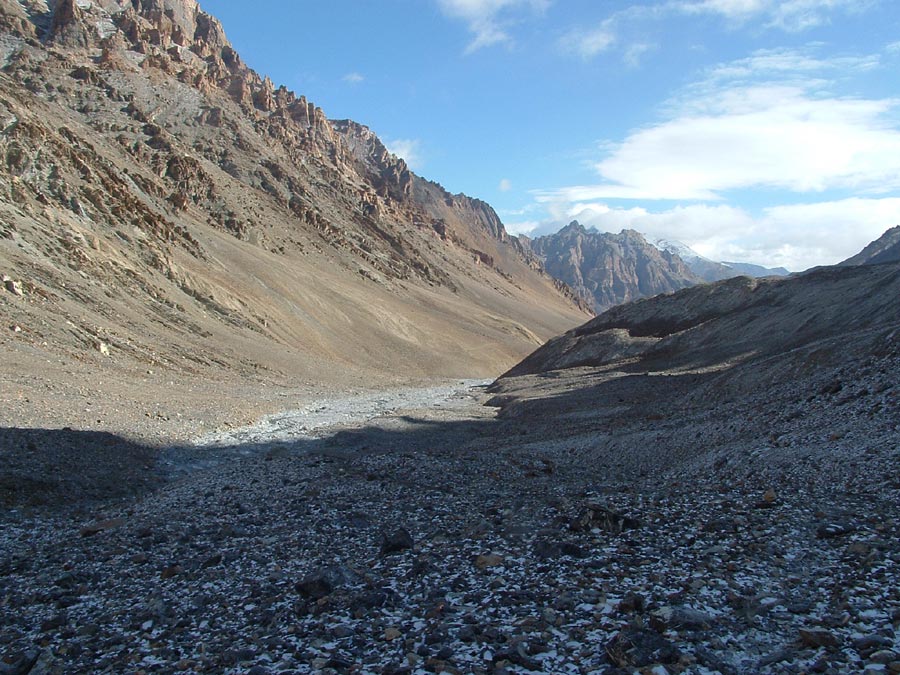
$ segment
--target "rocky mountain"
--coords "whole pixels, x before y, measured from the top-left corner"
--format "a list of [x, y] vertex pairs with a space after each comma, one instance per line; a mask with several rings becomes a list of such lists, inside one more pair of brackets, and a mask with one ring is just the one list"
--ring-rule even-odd
[[870, 243], [859, 253], [839, 264], [843, 266], [875, 264], [900, 261], [900, 225], [889, 229], [878, 239]]
[[571, 292], [547, 274], [538, 258], [507, 232], [489, 205], [417, 177], [365, 127], [350, 121], [332, 121], [314, 104], [249, 69], [228, 41], [222, 26], [193, 0], [0, 0], [0, 266], [8, 290], [0, 295], [4, 350], [21, 368], [21, 381], [47, 361], [64, 370], [65, 363], [120, 372], [218, 373], [324, 381], [423, 375], [487, 374], [508, 365], [549, 336], [585, 318], [587, 311]]
[[555, 234], [536, 238], [531, 241], [531, 248], [543, 261], [548, 273], [569, 285], [598, 311], [642, 297], [669, 292], [696, 284], [700, 280], [677, 254], [653, 246], [638, 232], [624, 229], [620, 234], [603, 233], [585, 228], [576, 220]]

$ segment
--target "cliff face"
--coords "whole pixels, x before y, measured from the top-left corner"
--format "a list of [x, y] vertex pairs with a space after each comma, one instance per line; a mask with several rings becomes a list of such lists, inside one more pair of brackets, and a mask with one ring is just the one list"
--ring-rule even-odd
[[515, 238], [509, 237], [490, 206], [414, 176], [364, 125], [330, 121], [316, 105], [250, 70], [227, 41], [223, 27], [192, 0], [60, 0], [56, 2], [0, 0], [0, 265], [4, 274], [25, 284], [27, 300], [16, 305], [0, 302], [4, 319], [23, 328], [12, 345], [46, 344], [72, 355], [102, 342], [123, 358], [183, 366], [185, 361], [215, 368], [307, 372], [314, 364], [339, 362], [374, 373], [446, 374], [494, 372], [532, 348], [539, 340], [581, 320], [586, 313]]
[[555, 234], [534, 239], [531, 244], [535, 253], [541, 257], [549, 273], [568, 284], [598, 311], [639, 298], [673, 291], [693, 285], [701, 281], [678, 256], [668, 251], [663, 251], [652, 245], [640, 234], [631, 230], [623, 230], [620, 234], [603, 233], [587, 230], [577, 222], [573, 222]]

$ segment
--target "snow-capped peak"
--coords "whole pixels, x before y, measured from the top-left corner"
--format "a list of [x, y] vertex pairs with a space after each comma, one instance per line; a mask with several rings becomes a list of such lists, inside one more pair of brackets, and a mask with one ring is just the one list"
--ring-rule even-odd
[[684, 262], [689, 263], [700, 261], [713, 262], [702, 256], [685, 244], [679, 241], [675, 240], [660, 238], [648, 238], [648, 240], [654, 246], [661, 251], [666, 251], [678, 255]]

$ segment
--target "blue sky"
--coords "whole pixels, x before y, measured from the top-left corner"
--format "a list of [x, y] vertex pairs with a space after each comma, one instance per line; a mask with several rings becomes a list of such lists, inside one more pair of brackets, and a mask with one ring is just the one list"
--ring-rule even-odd
[[200, 0], [202, 9], [220, 18], [232, 43], [251, 67], [315, 102], [333, 119], [351, 118], [370, 127], [420, 175], [493, 204], [510, 232], [535, 235], [554, 231], [574, 218], [608, 232], [630, 227], [651, 236], [680, 240], [713, 259], [746, 261], [798, 270], [847, 258], [900, 219], [900, 4], [894, 0], [667, 0], [643, 3], [595, 0], [256, 0]]

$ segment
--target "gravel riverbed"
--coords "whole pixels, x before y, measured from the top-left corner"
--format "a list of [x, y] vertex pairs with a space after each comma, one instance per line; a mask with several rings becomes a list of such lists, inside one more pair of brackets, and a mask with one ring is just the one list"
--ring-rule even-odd
[[[561, 395], [544, 416], [526, 405], [505, 407], [499, 417], [479, 383], [312, 406], [164, 452], [146, 489], [108, 501], [74, 501], [70, 509], [15, 507], [0, 524], [0, 673], [476, 673], [900, 673], [900, 481], [897, 477], [896, 391], [882, 388], [874, 414], [872, 398], [852, 397], [838, 407], [829, 393], [799, 404], [791, 416], [777, 391], [734, 406], [691, 408], [687, 397], [669, 397], [682, 407], [677, 420], [656, 404], [648, 414], [648, 380], [622, 377], [594, 390], [590, 415]], [[697, 383], [665, 378], [673, 393], [696, 390]], [[687, 437], [694, 438], [695, 463], [680, 460]]]

